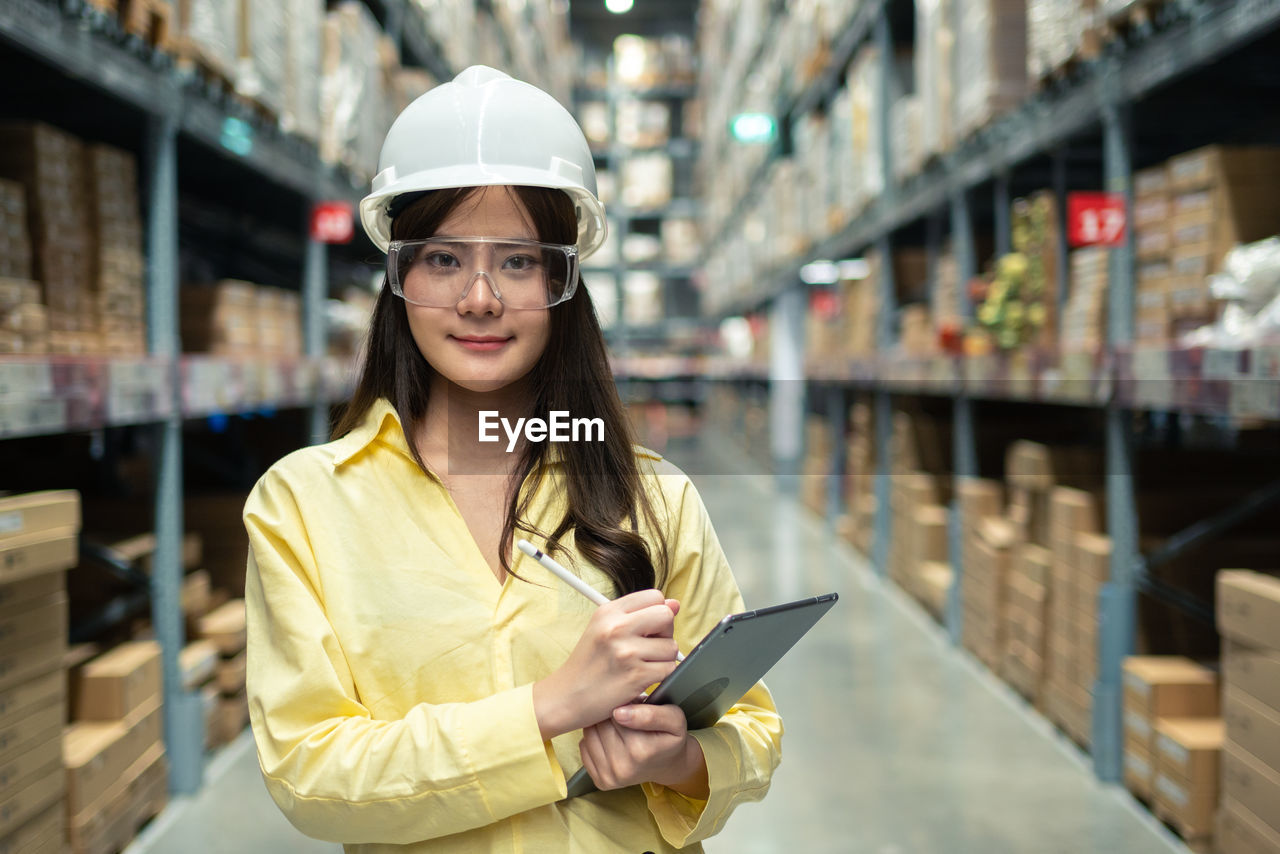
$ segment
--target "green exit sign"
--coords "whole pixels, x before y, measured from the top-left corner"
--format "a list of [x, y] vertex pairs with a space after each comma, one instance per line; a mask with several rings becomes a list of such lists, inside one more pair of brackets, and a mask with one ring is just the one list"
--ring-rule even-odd
[[739, 142], [753, 144], [769, 143], [776, 139], [777, 133], [777, 125], [774, 117], [766, 113], [744, 113], [736, 115], [731, 121], [730, 128], [732, 137]]

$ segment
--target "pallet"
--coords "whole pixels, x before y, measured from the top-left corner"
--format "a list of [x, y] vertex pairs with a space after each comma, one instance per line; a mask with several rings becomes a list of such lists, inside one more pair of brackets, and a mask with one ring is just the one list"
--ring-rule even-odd
[[1197, 854], [1213, 854], [1214, 849], [1212, 832], [1201, 829], [1188, 828], [1177, 816], [1167, 811], [1156, 801], [1151, 808], [1156, 818], [1182, 840], [1189, 850]]

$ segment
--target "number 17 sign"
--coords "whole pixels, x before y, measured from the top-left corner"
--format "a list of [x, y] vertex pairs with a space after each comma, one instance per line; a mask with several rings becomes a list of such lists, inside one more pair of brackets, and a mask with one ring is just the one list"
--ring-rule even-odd
[[1067, 223], [1068, 241], [1071, 247], [1096, 245], [1110, 247], [1123, 246], [1126, 235], [1126, 213], [1124, 195], [1117, 193], [1095, 192], [1071, 192], [1067, 198]]

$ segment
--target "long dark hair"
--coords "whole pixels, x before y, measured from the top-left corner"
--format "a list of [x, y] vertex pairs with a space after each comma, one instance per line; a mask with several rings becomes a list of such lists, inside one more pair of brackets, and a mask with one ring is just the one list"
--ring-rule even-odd
[[[527, 442], [519, 455], [513, 481], [527, 488], [511, 490], [499, 545], [502, 569], [512, 574], [509, 558], [516, 530], [546, 539], [546, 550], [557, 550], [560, 540], [571, 530], [579, 553], [612, 579], [622, 594], [659, 586], [664, 583], [668, 544], [649, 493], [643, 486], [634, 448], [634, 432], [619, 398], [608, 363], [603, 336], [587, 289], [581, 281], [573, 298], [550, 309], [550, 333], [547, 347], [529, 374], [532, 403], [529, 415], [546, 418], [552, 410], [567, 411], [575, 418], [600, 418], [604, 424], [604, 441], [559, 444], [568, 496], [566, 515], [551, 533], [539, 531], [525, 520], [530, 503], [541, 482], [550, 451], [550, 443]], [[397, 411], [409, 437], [426, 413], [433, 369], [420, 352], [411, 334], [404, 302], [394, 295], [384, 279], [373, 313], [363, 366], [354, 393], [333, 431], [336, 439], [356, 427], [378, 398], [387, 398]], [[576, 217], [571, 198], [559, 191], [533, 187], [511, 187], [507, 189], [524, 206], [542, 242], [569, 244], [576, 242]], [[477, 187], [432, 191], [413, 201], [392, 220], [391, 239], [417, 239], [432, 236], [453, 209], [477, 192]], [[655, 535], [650, 544], [639, 533], [641, 519]], [[411, 439], [410, 446], [420, 466], [426, 467]]]

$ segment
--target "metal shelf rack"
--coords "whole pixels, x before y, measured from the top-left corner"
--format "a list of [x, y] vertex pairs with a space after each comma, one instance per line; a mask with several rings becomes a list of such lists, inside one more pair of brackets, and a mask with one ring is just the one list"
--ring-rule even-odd
[[[327, 357], [324, 306], [328, 293], [327, 247], [308, 240], [301, 254], [304, 357], [291, 360], [214, 358], [181, 354], [178, 331], [178, 302], [179, 148], [193, 142], [252, 184], [264, 183], [296, 201], [294, 229], [311, 202], [322, 199], [359, 200], [363, 184], [343, 169], [322, 163], [315, 145], [262, 122], [243, 107], [217, 98], [175, 68], [169, 58], [144, 46], [119, 43], [92, 7], [69, 0], [15, 0], [0, 5], [0, 46], [30, 59], [33, 74], [52, 74], [99, 106], [104, 95], [117, 123], [135, 123], [142, 186], [146, 252], [148, 355], [144, 357], [0, 357], [0, 439], [85, 431], [124, 425], [151, 425], [156, 434], [154, 529], [156, 546], [150, 583], [151, 614], [163, 657], [165, 734], [172, 792], [187, 795], [200, 789], [203, 775], [204, 726], [200, 695], [184, 691], [177, 659], [185, 641], [181, 607], [183, 511], [183, 427], [184, 419], [290, 408], [309, 410], [309, 435], [299, 440], [314, 442], [327, 439], [330, 403], [346, 398], [353, 381], [353, 366]], [[402, 0], [372, 0], [387, 21], [388, 31], [405, 42], [408, 54], [443, 80], [453, 76], [430, 36], [421, 9]], [[235, 151], [222, 143], [228, 120], [252, 134], [252, 147]]]
[[[1085, 134], [1095, 140], [1100, 169], [1093, 185], [1126, 195], [1131, 208], [1135, 147], [1134, 109], [1159, 91], [1280, 28], [1280, 1], [1179, 3], [1170, 25], [1115, 46], [1066, 81], [1038, 93], [905, 181], [895, 181], [887, 137], [882, 156], [886, 191], [864, 213], [776, 269], [761, 273], [752, 289], [717, 307], [712, 317], [766, 309], [771, 317], [770, 365], [716, 360], [703, 365], [706, 377], [770, 386], [774, 468], [784, 489], [799, 467], [806, 395], [828, 416], [836, 448], [842, 448], [850, 394], [871, 394], [877, 465], [873, 563], [884, 573], [892, 527], [889, 488], [892, 395], [931, 395], [952, 401], [954, 477], [958, 481], [978, 476], [975, 409], [986, 400], [1065, 404], [1103, 413], [1109, 535], [1113, 545], [1110, 578], [1100, 594], [1099, 676], [1093, 690], [1092, 761], [1098, 778], [1112, 783], [1121, 777], [1121, 664], [1134, 647], [1137, 593], [1156, 588], [1146, 569], [1172, 554], [1139, 554], [1132, 413], [1143, 409], [1280, 420], [1280, 345], [1228, 352], [1173, 348], [1149, 350], [1132, 347], [1135, 280], [1133, 243], [1111, 252], [1107, 344], [1098, 352], [1066, 356], [1050, 352], [1015, 362], [1002, 357], [910, 359], [893, 357], [806, 366], [803, 355], [805, 289], [799, 271], [810, 260], [847, 258], [873, 247], [886, 259], [905, 230], [923, 231], [928, 257], [939, 257], [941, 222], [948, 219], [961, 283], [978, 273], [974, 231], [979, 209], [994, 211], [997, 251], [1007, 251], [1011, 175], [1033, 160], [1049, 160], [1053, 187], [1061, 195], [1067, 189], [1065, 148]], [[881, 46], [883, 93], [891, 72], [890, 0], [862, 4], [835, 42], [829, 64], [810, 86], [784, 102], [780, 120], [792, 123], [829, 100], [854, 52], [870, 39]], [[1169, 549], [1181, 550], [1280, 500], [1280, 484], [1247, 496], [1239, 506], [1171, 538]], [[767, 154], [710, 246], [719, 244], [751, 208], [773, 163], [789, 154], [778, 143]], [[876, 345], [882, 355], [893, 351], [896, 292], [889, 263], [881, 277]], [[950, 553], [955, 576], [945, 621], [954, 642], [960, 642], [960, 507], [953, 505]], [[834, 514], [841, 509], [841, 453], [832, 460], [828, 504]], [[964, 288], [959, 288], [960, 316], [973, 314]], [[880, 127], [889, 128], [888, 98], [881, 98]], [[991, 192], [990, 208], [979, 208], [979, 192]], [[1188, 610], [1204, 609], [1196, 602], [1181, 602]]]

